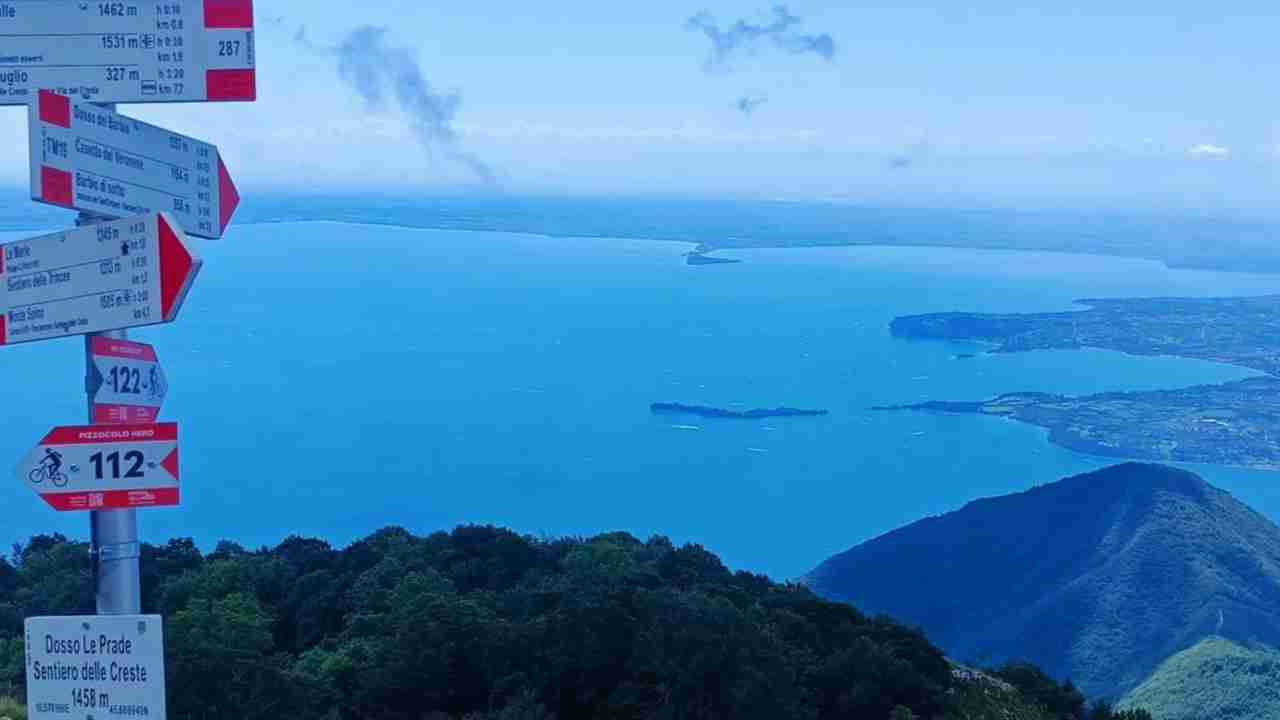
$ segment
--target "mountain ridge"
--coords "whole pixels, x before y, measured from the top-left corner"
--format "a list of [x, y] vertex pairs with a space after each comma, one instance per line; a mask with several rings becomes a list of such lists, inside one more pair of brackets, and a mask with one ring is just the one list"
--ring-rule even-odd
[[961, 659], [1031, 661], [1058, 677], [1069, 677], [1091, 696], [1115, 699], [1142, 682], [1164, 659], [1217, 632], [1236, 640], [1280, 643], [1280, 581], [1280, 527], [1192, 473], [1157, 465], [1126, 463], [1009, 495], [972, 501], [959, 510], [913, 523], [830, 558], [803, 579], [818, 594], [918, 625], [947, 652]]

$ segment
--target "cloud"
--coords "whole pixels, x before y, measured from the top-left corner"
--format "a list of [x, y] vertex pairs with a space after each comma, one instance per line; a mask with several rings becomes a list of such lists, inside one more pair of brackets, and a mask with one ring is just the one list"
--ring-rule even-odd
[[349, 32], [336, 47], [316, 46], [307, 39], [304, 28], [299, 28], [294, 40], [312, 52], [336, 58], [338, 77], [360, 95], [370, 112], [383, 112], [393, 104], [408, 118], [410, 130], [421, 147], [431, 156], [441, 154], [465, 166], [484, 184], [497, 185], [494, 169], [476, 156], [461, 149], [454, 122], [462, 98], [458, 92], [443, 94], [436, 92], [426, 79], [417, 60], [409, 49], [388, 43], [388, 27], [362, 26]]
[[1210, 157], [1224, 157], [1231, 154], [1230, 149], [1217, 145], [1205, 143], [1196, 145], [1190, 148], [1188, 152], [1191, 156]]
[[768, 98], [764, 96], [743, 96], [738, 99], [734, 105], [737, 110], [746, 115], [750, 115], [761, 106], [768, 102]]
[[769, 46], [786, 53], [794, 55], [814, 54], [828, 61], [833, 61], [836, 54], [836, 44], [831, 35], [824, 33], [811, 35], [794, 32], [792, 28], [802, 22], [800, 18], [792, 14], [785, 4], [772, 7], [772, 20], [766, 24], [757, 24], [741, 19], [723, 30], [708, 11], [702, 11], [688, 19], [685, 24], [686, 29], [699, 32], [706, 36], [712, 46], [704, 67], [709, 71], [726, 68], [738, 54], [758, 52], [761, 47]]

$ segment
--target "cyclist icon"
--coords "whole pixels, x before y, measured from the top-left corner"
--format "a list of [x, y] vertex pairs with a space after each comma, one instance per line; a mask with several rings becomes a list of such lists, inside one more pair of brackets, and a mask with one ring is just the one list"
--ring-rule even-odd
[[29, 474], [29, 480], [34, 484], [40, 484], [46, 479], [50, 480], [57, 488], [67, 485], [68, 479], [61, 471], [63, 463], [61, 454], [51, 448], [45, 448], [46, 455], [41, 459], [39, 463]]
[[152, 365], [149, 372], [148, 397], [152, 399], [163, 397], [166, 391], [166, 387], [159, 371], [158, 365]]

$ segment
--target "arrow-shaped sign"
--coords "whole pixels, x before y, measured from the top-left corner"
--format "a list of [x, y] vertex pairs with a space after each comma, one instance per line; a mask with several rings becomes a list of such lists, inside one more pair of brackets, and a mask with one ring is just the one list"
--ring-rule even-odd
[[168, 322], [175, 319], [202, 263], [180, 229], [165, 213], [154, 213], [0, 245], [0, 346]]
[[221, 237], [238, 205], [240, 198], [216, 146], [133, 119], [109, 110], [43, 90], [29, 109], [29, 122], [31, 197], [35, 201], [116, 218], [161, 211], [170, 213], [188, 234], [215, 239]]
[[50, 506], [59, 511], [82, 511], [178, 505], [179, 499], [178, 425], [172, 423], [135, 425], [107, 425], [60, 427], [51, 430], [17, 467], [16, 474], [19, 481], [41, 496]]
[[0, 36], [3, 40], [0, 56], [0, 106], [30, 104], [42, 88], [100, 103], [139, 103], [255, 100], [256, 93], [253, 0], [165, 0], [153, 3], [136, 0], [5, 0], [0, 3]]
[[154, 348], [147, 344], [114, 339], [99, 335], [89, 337], [89, 350], [92, 362], [88, 388], [92, 398], [93, 423], [101, 424], [151, 423], [155, 421], [167, 393], [167, 383]]

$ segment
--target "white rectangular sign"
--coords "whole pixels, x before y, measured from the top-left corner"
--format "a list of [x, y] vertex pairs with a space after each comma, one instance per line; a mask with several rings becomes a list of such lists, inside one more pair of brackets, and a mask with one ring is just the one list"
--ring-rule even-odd
[[151, 345], [95, 335], [88, 338], [88, 346], [92, 362], [89, 380], [89, 388], [92, 394], [92, 422], [96, 424], [112, 424], [151, 423], [155, 421], [167, 393], [167, 382], [155, 351]]
[[70, 426], [54, 428], [28, 454], [15, 469], [18, 482], [29, 487], [54, 509], [61, 512], [173, 506], [180, 502], [179, 475], [178, 426], [172, 422], [155, 424]]
[[0, 245], [0, 346], [173, 321], [201, 264], [176, 224], [163, 213], [154, 213]]
[[119, 103], [217, 101], [250, 101], [256, 98], [255, 62], [252, 0], [0, 0], [0, 105], [29, 104], [42, 88], [95, 103]]
[[117, 717], [131, 717], [166, 720], [164, 647], [162, 618], [157, 615], [103, 616], [32, 617], [25, 620], [28, 715], [30, 720], [104, 720]]
[[220, 238], [239, 202], [238, 193], [215, 146], [99, 107], [41, 90], [37, 101], [29, 106], [31, 195], [33, 200], [114, 218], [164, 211], [173, 216], [188, 234], [209, 238]]

